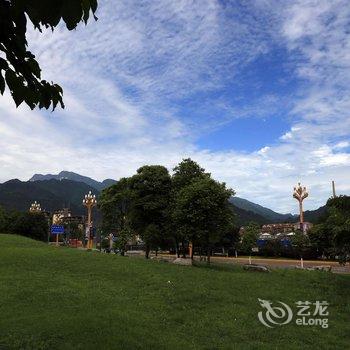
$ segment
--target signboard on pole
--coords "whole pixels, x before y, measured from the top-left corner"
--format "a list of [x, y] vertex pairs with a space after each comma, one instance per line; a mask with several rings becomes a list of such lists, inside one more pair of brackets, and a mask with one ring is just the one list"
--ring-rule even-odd
[[64, 234], [64, 226], [60, 225], [52, 225], [51, 228], [51, 234], [55, 235]]

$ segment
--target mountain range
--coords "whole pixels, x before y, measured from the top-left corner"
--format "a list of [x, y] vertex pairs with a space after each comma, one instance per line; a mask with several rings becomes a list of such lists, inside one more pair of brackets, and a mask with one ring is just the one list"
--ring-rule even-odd
[[[36, 174], [32, 176], [30, 180], [24, 182], [17, 179], [8, 181], [0, 185], [0, 205], [7, 209], [12, 210], [27, 211], [35, 199], [39, 203], [44, 210], [53, 211], [64, 207], [68, 207], [72, 210], [73, 214], [80, 215], [84, 215], [86, 210], [82, 205], [82, 200], [85, 194], [91, 191], [98, 196], [103, 189], [112, 185], [118, 181], [111, 179], [107, 179], [101, 182], [95, 180], [91, 178], [67, 171], [61, 171], [58, 175], [48, 174]], [[244, 225], [251, 221], [255, 221], [259, 224], [283, 222], [295, 222], [299, 220], [299, 215], [286, 214], [282, 214], [242, 198], [236, 197], [232, 197], [230, 201], [236, 215], [236, 221], [237, 225]], [[315, 222], [325, 212], [325, 206], [316, 210], [304, 212], [306, 222], [307, 221]]]
[[108, 187], [117, 182], [116, 180], [110, 179], [106, 179], [101, 182], [99, 182], [89, 177], [78, 174], [73, 172], [65, 171], [61, 171], [60, 173], [56, 175], [50, 174], [42, 175], [44, 174], [35, 174], [28, 180], [31, 182], [41, 181], [46, 180], [53, 180], [51, 179], [60, 180], [69, 180], [77, 182], [82, 182], [98, 190], [98, 191], [102, 191], [104, 188]]
[[232, 197], [230, 201], [235, 206], [247, 211], [250, 211], [259, 215], [271, 222], [283, 222], [296, 221], [298, 217], [298, 216], [290, 214], [281, 214], [274, 211], [270, 209], [249, 201], [245, 199], [238, 197]]

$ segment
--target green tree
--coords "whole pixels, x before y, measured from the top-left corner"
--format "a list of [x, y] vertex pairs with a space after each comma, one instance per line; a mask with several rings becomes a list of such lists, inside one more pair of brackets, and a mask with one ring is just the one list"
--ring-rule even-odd
[[270, 256], [281, 256], [282, 254], [283, 247], [281, 243], [280, 239], [276, 238], [277, 239], [270, 239], [266, 241], [263, 247], [259, 248], [259, 255]]
[[28, 237], [34, 239], [43, 241], [47, 241], [48, 235], [49, 225], [47, 217], [44, 213], [13, 212], [9, 214], [8, 227], [5, 233], [11, 233], [20, 235]]
[[75, 221], [64, 221], [63, 224], [65, 231], [66, 238], [69, 239], [73, 238], [78, 239], [82, 239], [84, 234], [83, 229], [83, 225]]
[[7, 212], [0, 206], [0, 233], [5, 233], [7, 228], [8, 218]]
[[299, 230], [296, 230], [295, 235], [291, 237], [291, 243], [293, 248], [297, 255], [301, 258], [303, 258], [305, 253], [310, 247], [310, 240], [307, 234], [306, 234]]
[[138, 169], [136, 174], [130, 180], [130, 186], [133, 193], [133, 199], [131, 209], [130, 223], [133, 230], [140, 235], [146, 246], [146, 258], [148, 258], [151, 249], [158, 249], [162, 242], [166, 237], [167, 228], [171, 186], [171, 179], [168, 171], [165, 167], [158, 165], [144, 166]]
[[257, 241], [260, 230], [260, 229], [259, 225], [254, 222], [250, 222], [244, 229], [244, 231], [241, 242], [240, 246], [240, 250], [245, 254], [247, 254], [251, 255], [252, 249], [253, 248], [257, 246]]
[[310, 238], [320, 251], [324, 251], [331, 252], [338, 257], [341, 264], [345, 264], [350, 258], [350, 196], [340, 196], [329, 199], [326, 204], [327, 208], [326, 215], [322, 218], [321, 223], [313, 227], [310, 233]]
[[[191, 159], [187, 158], [182, 160], [173, 170], [172, 182], [171, 203], [169, 210], [170, 210], [170, 217], [174, 211], [175, 201], [177, 195], [181, 190], [195, 181], [199, 179], [209, 178], [210, 174], [205, 172], [205, 170], [197, 163]], [[185, 247], [191, 237], [188, 237], [181, 227], [177, 224], [173, 217], [169, 224], [169, 232], [175, 243], [176, 251], [179, 258], [180, 254], [179, 244], [180, 242], [182, 246], [182, 254], [184, 258], [186, 254]]]
[[330, 229], [328, 225], [324, 223], [322, 223], [312, 227], [308, 234], [310, 241], [311, 245], [313, 245], [316, 249], [319, 254], [326, 257], [330, 257], [333, 251], [333, 236], [332, 229]]
[[[228, 252], [228, 254], [233, 255], [235, 254], [239, 245], [240, 237], [239, 230], [240, 230], [238, 226], [233, 225], [231, 229], [225, 234], [223, 235], [221, 239], [216, 245], [216, 246], [225, 248]], [[235, 218], [234, 214], [232, 214], [234, 219]], [[235, 221], [234, 224], [236, 224]]]
[[124, 256], [127, 250], [126, 248], [128, 243], [132, 236], [132, 232], [129, 227], [125, 227], [119, 231], [118, 232], [115, 243], [114, 244], [114, 248], [115, 248], [119, 250], [121, 255]]
[[54, 109], [58, 103], [64, 108], [62, 97], [63, 93], [62, 89], [59, 85], [47, 82], [41, 78], [41, 69], [33, 54], [26, 49], [28, 45], [26, 36], [27, 30], [27, 20], [31, 21], [35, 28], [41, 32], [43, 28], [49, 28], [53, 30], [59, 23], [61, 19], [65, 22], [67, 29], [70, 30], [76, 28], [77, 24], [82, 21], [86, 24], [89, 18], [91, 11], [96, 19], [94, 14], [97, 8], [97, 0], [37, 0], [33, 1], [17, 0], [0, 0], [0, 49], [5, 57], [0, 57], [0, 94], [4, 94], [6, 83], [17, 107], [24, 101], [32, 110], [37, 106], [48, 109], [51, 105]]
[[208, 177], [205, 177], [194, 180], [180, 190], [176, 195], [173, 210], [173, 218], [178, 229], [182, 236], [193, 242], [198, 242], [199, 245], [204, 248], [207, 254], [207, 260], [209, 264], [212, 246], [217, 242], [232, 229], [233, 221], [233, 215], [229, 205], [229, 199], [234, 192], [233, 190], [227, 189], [225, 183], [219, 183]]
[[201, 168], [199, 164], [189, 158], [182, 160], [173, 170], [174, 172], [172, 178], [172, 182], [174, 190], [179, 190], [185, 187], [194, 181], [200, 179], [205, 178], [209, 178], [210, 174], [205, 172], [205, 169]]
[[118, 232], [124, 229], [128, 225], [130, 208], [131, 208], [133, 197], [133, 192], [130, 185], [130, 178], [121, 178], [117, 183], [103, 190], [100, 196], [98, 205], [100, 210], [102, 214], [102, 231], [105, 233], [116, 230]]

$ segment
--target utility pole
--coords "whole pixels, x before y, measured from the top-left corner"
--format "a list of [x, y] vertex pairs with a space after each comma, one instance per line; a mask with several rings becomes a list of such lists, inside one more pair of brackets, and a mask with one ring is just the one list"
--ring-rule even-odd
[[300, 183], [299, 181], [298, 186], [294, 187], [293, 196], [294, 198], [298, 200], [299, 204], [300, 220], [300, 229], [303, 233], [304, 229], [303, 225], [304, 221], [303, 204], [303, 200], [308, 197], [308, 193], [306, 189], [306, 187], [302, 187]]

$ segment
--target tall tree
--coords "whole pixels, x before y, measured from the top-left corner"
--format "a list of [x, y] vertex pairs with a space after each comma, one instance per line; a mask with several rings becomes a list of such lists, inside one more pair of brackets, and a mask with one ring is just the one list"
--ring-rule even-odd
[[103, 190], [100, 196], [98, 206], [101, 211], [103, 220], [102, 221], [102, 230], [106, 233], [114, 230], [118, 231], [122, 231], [128, 225], [130, 209], [132, 204], [133, 194], [130, 183], [130, 178], [121, 178], [117, 183]]
[[208, 263], [210, 263], [211, 250], [214, 244], [232, 229], [233, 221], [233, 214], [229, 204], [229, 199], [234, 193], [232, 189], [227, 189], [225, 183], [219, 183], [208, 177], [204, 177], [193, 181], [188, 185], [184, 187], [176, 194], [173, 212], [173, 217], [178, 228], [182, 235], [186, 237], [190, 240], [197, 243], [206, 250]]
[[[338, 256], [340, 264], [344, 264], [350, 260], [350, 196], [337, 196], [339, 197], [332, 198], [328, 200], [326, 205], [327, 209], [326, 214], [322, 219], [321, 223], [313, 227], [310, 233], [310, 238], [317, 246], [321, 250], [325, 250], [332, 251], [334, 255]], [[325, 241], [321, 241], [323, 237], [327, 237], [326, 246], [325, 245]]]
[[95, 19], [96, 18], [94, 14], [97, 8], [97, 0], [12, 0], [0, 0], [0, 51], [4, 53], [4, 58], [0, 56], [0, 94], [4, 94], [6, 83], [17, 107], [24, 101], [32, 110], [37, 106], [48, 109], [52, 105], [53, 109], [59, 104], [64, 108], [62, 88], [59, 85], [51, 83], [41, 78], [41, 69], [33, 54], [26, 49], [28, 45], [26, 36], [27, 30], [27, 20], [31, 21], [35, 28], [41, 32], [43, 28], [49, 28], [52, 30], [58, 25], [61, 19], [65, 23], [68, 30], [76, 29], [77, 24], [82, 21], [86, 24], [89, 18], [91, 11]]
[[308, 233], [311, 245], [313, 245], [316, 249], [318, 253], [318, 255], [322, 255], [324, 257], [330, 257], [333, 251], [333, 236], [332, 229], [325, 223], [319, 223], [311, 228], [311, 229]]
[[[174, 172], [172, 178], [172, 196], [171, 205], [169, 209], [171, 213], [174, 213], [173, 207], [175, 206], [176, 197], [181, 190], [195, 181], [200, 179], [209, 178], [210, 174], [205, 172], [204, 168], [200, 167], [200, 165], [191, 159], [187, 158], [182, 160], [173, 170]], [[188, 242], [190, 238], [194, 239], [194, 236], [190, 237], [188, 235], [183, 229], [174, 219], [170, 221], [170, 230], [172, 238], [174, 239], [177, 255], [180, 256], [179, 242], [181, 243], [182, 249], [182, 254], [184, 258], [186, 254], [185, 246]]]
[[146, 258], [148, 258], [151, 248], [156, 249], [162, 244], [162, 240], [166, 238], [168, 216], [168, 208], [170, 199], [171, 183], [171, 179], [168, 170], [164, 167], [157, 164], [152, 166], [144, 166], [138, 169], [136, 174], [130, 180], [130, 185], [133, 192], [133, 201], [131, 213], [131, 224], [136, 233], [140, 235], [146, 246]]
[[200, 165], [191, 159], [187, 158], [182, 160], [173, 170], [174, 172], [172, 178], [173, 187], [175, 190], [179, 190], [183, 188], [191, 183], [196, 180], [204, 178], [209, 178], [210, 174], [205, 172], [204, 168], [200, 167]]

